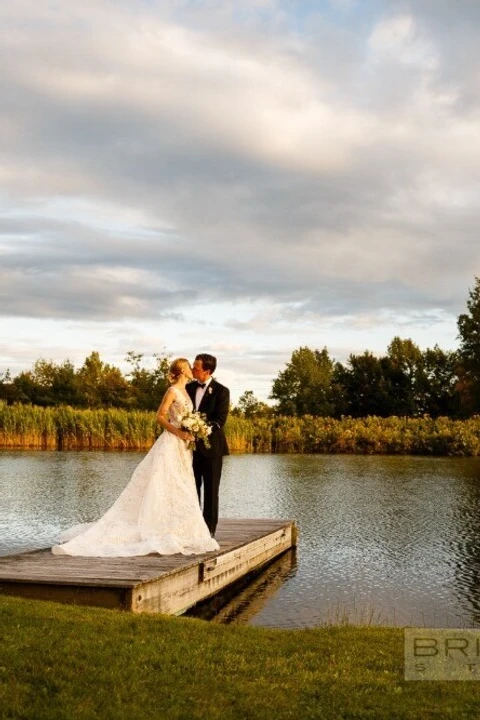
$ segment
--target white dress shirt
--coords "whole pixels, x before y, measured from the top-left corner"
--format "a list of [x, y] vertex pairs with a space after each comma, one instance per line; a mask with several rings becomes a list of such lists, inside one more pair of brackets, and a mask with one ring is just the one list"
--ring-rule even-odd
[[197, 387], [195, 397], [195, 409], [197, 409], [198, 411], [199, 406], [208, 387], [212, 379], [211, 376], [206, 382], [204, 388], [200, 387]]

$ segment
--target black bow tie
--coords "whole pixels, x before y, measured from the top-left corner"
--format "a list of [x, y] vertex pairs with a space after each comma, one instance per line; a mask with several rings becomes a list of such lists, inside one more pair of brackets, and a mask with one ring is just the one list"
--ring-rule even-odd
[[207, 383], [203, 383], [197, 382], [197, 387], [202, 388], [202, 389], [205, 388], [206, 384]]

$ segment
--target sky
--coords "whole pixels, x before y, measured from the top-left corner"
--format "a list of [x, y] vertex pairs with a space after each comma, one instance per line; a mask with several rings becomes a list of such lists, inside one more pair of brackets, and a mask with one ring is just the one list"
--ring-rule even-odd
[[333, 359], [346, 363], [351, 352], [384, 354], [394, 336], [411, 339], [423, 349], [437, 344], [446, 351], [458, 347], [456, 320], [480, 271], [480, 7], [478, 0], [310, 0], [221, 0], [17, 0], [0, 6], [0, 372], [28, 370], [38, 358], [80, 365], [96, 349], [104, 360], [126, 370], [125, 357], [130, 350], [144, 354], [146, 367], [153, 366], [153, 354], [193, 358], [198, 351], [218, 356], [217, 378], [230, 387], [234, 403], [246, 389], [266, 401], [273, 382], [298, 347], [326, 348]]

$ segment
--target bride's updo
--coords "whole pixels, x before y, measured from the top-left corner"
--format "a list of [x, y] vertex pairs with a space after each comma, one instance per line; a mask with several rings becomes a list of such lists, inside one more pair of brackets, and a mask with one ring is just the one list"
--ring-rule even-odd
[[183, 372], [186, 366], [190, 365], [189, 364], [188, 360], [184, 358], [177, 358], [170, 364], [169, 369], [168, 379], [171, 384], [177, 381], [180, 376]]

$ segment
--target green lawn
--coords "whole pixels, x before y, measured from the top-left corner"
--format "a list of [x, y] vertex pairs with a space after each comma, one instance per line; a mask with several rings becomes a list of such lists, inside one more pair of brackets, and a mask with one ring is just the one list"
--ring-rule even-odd
[[0, 597], [0, 717], [42, 720], [104, 718], [137, 720], [160, 719], [210, 720], [288, 718], [299, 720], [310, 718], [397, 718], [417, 720], [431, 718], [478, 718], [480, 714], [480, 688], [478, 682], [405, 682], [403, 678], [403, 631], [399, 629], [336, 627], [300, 630], [277, 630], [209, 624], [200, 620], [141, 615]]

